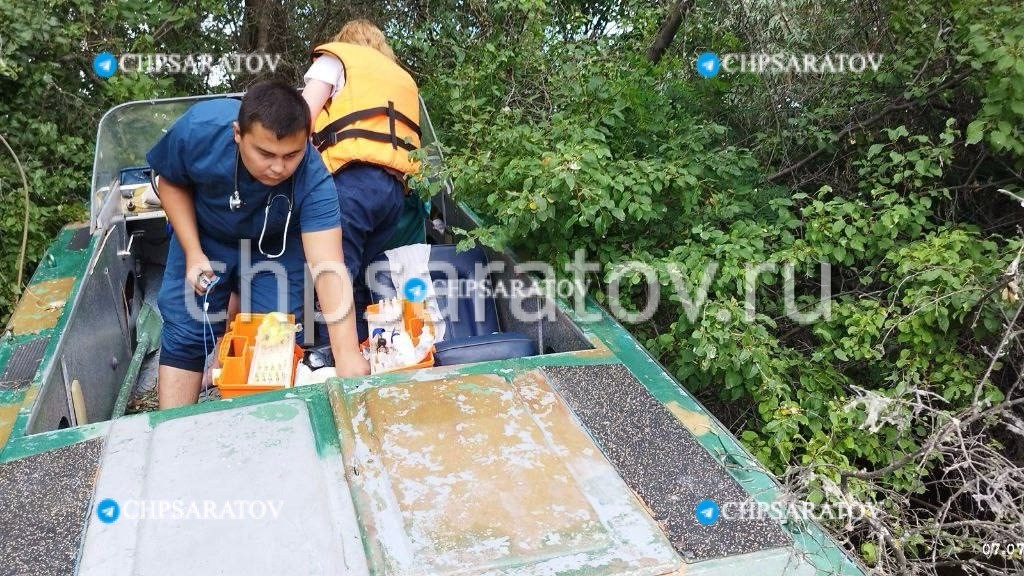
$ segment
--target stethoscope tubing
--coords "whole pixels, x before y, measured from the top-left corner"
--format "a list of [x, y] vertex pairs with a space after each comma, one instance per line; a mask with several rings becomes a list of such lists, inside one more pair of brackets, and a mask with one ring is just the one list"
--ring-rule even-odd
[[[268, 258], [277, 258], [283, 255], [287, 247], [287, 236], [294, 205], [294, 198], [295, 178], [293, 173], [290, 177], [290, 192], [288, 196], [280, 193], [271, 195], [267, 201], [264, 212], [264, 221], [258, 242], [258, 251]], [[269, 211], [275, 200], [280, 197], [284, 197], [288, 203], [285, 225], [282, 235], [282, 248], [277, 254], [270, 255], [264, 250], [262, 245], [265, 236], [269, 218]], [[236, 150], [234, 173], [234, 190], [232, 195], [229, 199], [229, 210], [234, 211], [242, 206], [238, 184], [240, 152]]]

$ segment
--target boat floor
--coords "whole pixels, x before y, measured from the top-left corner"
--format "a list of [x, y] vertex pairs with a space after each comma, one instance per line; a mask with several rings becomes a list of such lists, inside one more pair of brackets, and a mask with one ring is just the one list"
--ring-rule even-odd
[[[27, 535], [40, 518], [32, 509], [45, 501], [71, 518], [87, 510], [85, 525], [66, 536], [81, 539], [81, 549], [63, 549], [58, 542], [19, 540], [17, 548], [0, 537], [0, 550], [24, 561], [44, 556], [82, 574], [158, 574], [217, 569], [218, 573], [399, 574], [569, 574], [586, 564], [588, 574], [663, 574], [684, 568], [691, 574], [731, 574], [746, 562], [757, 561], [760, 573], [813, 574], [819, 561], [844, 574], [845, 561], [812, 526], [794, 533], [768, 521], [721, 520], [709, 527], [697, 523], [692, 507], [707, 497], [722, 502], [771, 497], [758, 487], [757, 467], [729, 461], [721, 441], [716, 455], [697, 441], [715, 435], [712, 421], [676, 399], [665, 402], [658, 398], [671, 390], [651, 389], [605, 349], [599, 353], [573, 353], [350, 380], [119, 418], [114, 421], [36, 435], [64, 447], [21, 458], [14, 467], [0, 466], [0, 493], [31, 503], [29, 517], [0, 518], [5, 533]], [[215, 514], [245, 515], [224, 507], [239, 502], [281, 512], [275, 517], [217, 519], [189, 516], [189, 506], [210, 507]], [[50, 485], [71, 486], [54, 501], [38, 482], [23, 482], [53, 469]], [[108, 497], [121, 505], [121, 519], [102, 522], [98, 511]], [[184, 506], [184, 515], [154, 518], [161, 506]], [[80, 463], [52, 462], [57, 458], [82, 458]]]

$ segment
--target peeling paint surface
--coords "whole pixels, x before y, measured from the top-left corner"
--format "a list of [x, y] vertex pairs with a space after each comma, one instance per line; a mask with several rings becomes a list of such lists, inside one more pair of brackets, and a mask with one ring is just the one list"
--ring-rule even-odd
[[354, 436], [345, 446], [346, 468], [349, 472], [361, 521], [372, 544], [371, 563], [377, 574], [571, 574], [662, 574], [677, 568], [678, 560], [665, 538], [538, 372], [532, 372], [511, 382], [496, 375], [467, 375], [363, 389], [346, 396], [345, 403]]
[[75, 277], [65, 277], [38, 282], [27, 287], [14, 312], [8, 324], [8, 328], [14, 335], [19, 335], [37, 332], [54, 327], [60, 318], [66, 302], [75, 281]]
[[[63, 314], [67, 301], [73, 300], [83, 277], [82, 273], [88, 260], [89, 251], [72, 251], [67, 248], [68, 241], [81, 226], [73, 224], [62, 229], [37, 266], [29, 286], [19, 302], [17, 309], [25, 310], [25, 323], [12, 317], [10, 327], [0, 338], [0, 372], [7, 367], [11, 354], [18, 345], [30, 339], [60, 334], [66, 326], [70, 314]], [[40, 382], [38, 373], [27, 389], [12, 396], [0, 390], [0, 405], [6, 406], [17, 405], [20, 411], [13, 424], [0, 423], [0, 442], [0, 458], [8, 459], [10, 444], [22, 438], [34, 403], [39, 393]], [[52, 337], [41, 363], [42, 367], [50, 362], [57, 339]], [[33, 331], [30, 335], [18, 335], [24, 330]]]
[[665, 405], [675, 418], [687, 428], [690, 432], [696, 436], [700, 436], [709, 432], [712, 430], [710, 418], [704, 414], [684, 408], [677, 400], [672, 400], [665, 404]]
[[0, 404], [0, 451], [1, 453], [6, 443], [11, 430], [16, 420], [21, 406], [20, 402], [16, 404]]
[[589, 350], [576, 351], [576, 354], [581, 357], [606, 358], [613, 357], [613, 354], [609, 347], [597, 336], [591, 333], [587, 333], [587, 338], [594, 347], [593, 349]]
[[[302, 399], [285, 399], [268, 403], [150, 423], [147, 414], [121, 418], [113, 423], [100, 469], [78, 572], [80, 576], [105, 575], [214, 574], [248, 576], [255, 574], [368, 574], [358, 523], [341, 466], [340, 453], [318, 455], [308, 405]], [[110, 497], [121, 506], [121, 518], [106, 524], [97, 519], [96, 504]], [[157, 519], [161, 502], [169, 502], [173, 508]], [[186, 512], [176, 514], [173, 509], [175, 502]]]

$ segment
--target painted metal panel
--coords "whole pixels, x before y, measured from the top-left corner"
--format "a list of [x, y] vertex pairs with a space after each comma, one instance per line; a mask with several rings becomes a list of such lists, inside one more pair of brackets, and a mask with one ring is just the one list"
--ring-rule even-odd
[[[148, 575], [213, 574], [247, 576], [254, 574], [367, 574], [367, 568], [360, 534], [337, 450], [319, 450], [307, 402], [293, 398], [231, 409], [169, 419], [147, 415], [128, 416], [114, 421], [103, 460], [80, 562], [79, 575]], [[109, 498], [119, 503], [120, 518], [107, 524], [99, 519], [95, 505]]]
[[56, 325], [62, 314], [75, 280], [72, 276], [36, 282], [28, 286], [13, 313], [8, 325], [8, 329], [13, 335], [30, 334], [52, 328]]
[[76, 251], [82, 250], [87, 247], [91, 239], [91, 233], [88, 226], [83, 226], [83, 227], [75, 229], [70, 239], [66, 245], [67, 250]]
[[113, 229], [107, 242], [94, 248], [99, 251], [89, 269], [85, 271], [66, 324], [60, 334], [60, 344], [52, 356], [53, 362], [48, 373], [44, 375], [39, 400], [33, 407], [27, 428], [29, 435], [56, 429], [69, 412], [66, 391], [73, 380], [78, 380], [83, 390], [87, 416], [93, 422], [110, 418], [120, 384], [125, 376], [134, 343], [133, 331], [127, 313], [129, 303], [126, 299], [125, 284], [134, 273], [134, 258], [117, 255], [124, 234], [122, 223], [117, 228]]
[[665, 574], [682, 565], [664, 536], [538, 372], [534, 370], [510, 382], [496, 375], [467, 375], [354, 390], [339, 399], [345, 463], [369, 546], [373, 574], [402, 575], [500, 573], [510, 575], [557, 574]]

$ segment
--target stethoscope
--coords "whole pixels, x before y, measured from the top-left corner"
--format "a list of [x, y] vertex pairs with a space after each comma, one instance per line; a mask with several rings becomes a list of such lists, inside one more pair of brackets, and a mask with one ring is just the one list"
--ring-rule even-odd
[[[277, 193], [269, 197], [266, 204], [264, 221], [258, 243], [258, 251], [268, 258], [276, 258], [282, 256], [286, 250], [288, 230], [292, 213], [294, 198], [295, 179], [293, 174], [290, 178], [290, 191], [288, 196], [281, 193]], [[284, 229], [282, 237], [282, 249], [276, 254], [270, 255], [263, 249], [262, 245], [266, 231], [269, 217], [269, 211], [273, 204], [279, 197], [285, 199], [288, 207]], [[234, 192], [229, 198], [229, 207], [231, 211], [235, 211], [244, 205], [239, 193], [238, 180], [240, 153], [236, 151], [235, 165], [234, 170]]]

